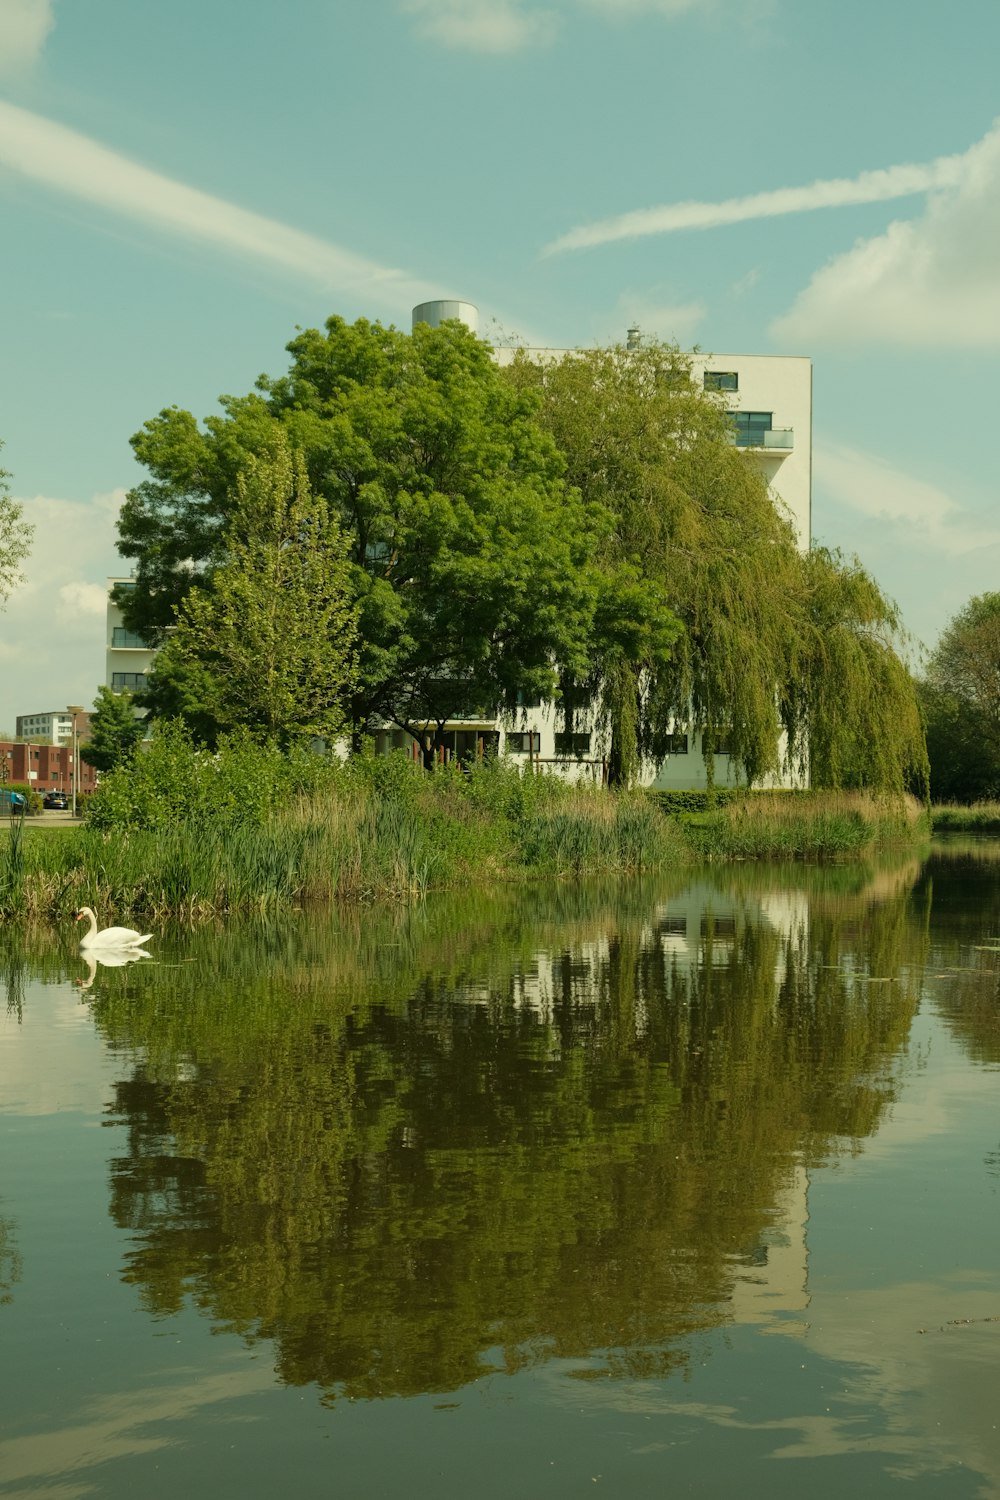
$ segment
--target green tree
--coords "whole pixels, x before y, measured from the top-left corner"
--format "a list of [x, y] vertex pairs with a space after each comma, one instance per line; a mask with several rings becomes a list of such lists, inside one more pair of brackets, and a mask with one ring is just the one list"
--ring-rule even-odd
[[723, 734], [749, 781], [779, 768], [779, 711], [795, 627], [793, 612], [799, 564], [793, 534], [749, 458], [733, 445], [730, 421], [720, 403], [694, 385], [688, 358], [672, 345], [654, 344], [637, 351], [612, 348], [573, 352], [556, 364], [537, 364], [521, 353], [506, 373], [515, 387], [539, 389], [544, 419], [567, 460], [567, 478], [592, 502], [612, 514], [601, 552], [604, 613], [598, 612], [587, 676], [611, 731], [613, 772], [622, 782], [634, 775], [640, 757], [662, 760], [668, 735], [677, 722], [703, 734], [709, 772], [714, 745]]
[[88, 764], [104, 773], [130, 761], [145, 733], [144, 719], [136, 717], [135, 701], [129, 691], [115, 692], [105, 684], [99, 688], [89, 722], [89, 738], [80, 748], [80, 756]]
[[920, 691], [926, 716], [932, 792], [936, 798], [969, 802], [995, 796], [1000, 792], [1000, 592], [974, 596], [949, 624], [930, 657]]
[[301, 457], [292, 453], [283, 429], [276, 427], [268, 435], [268, 451], [248, 457], [229, 504], [223, 563], [213, 573], [210, 587], [194, 586], [177, 605], [176, 623], [154, 663], [144, 700], [157, 715], [182, 717], [206, 741], [214, 744], [220, 735], [242, 728], [258, 741], [288, 744], [312, 737], [334, 738], [344, 727], [344, 704], [355, 682], [356, 609], [351, 594], [350, 568], [343, 536], [324, 499], [312, 494]]
[[868, 788], [875, 791], [909, 792], [926, 799], [929, 776], [923, 721], [915, 682], [901, 654], [903, 635], [898, 611], [857, 559], [847, 559], [838, 552], [819, 547], [801, 560], [802, 589], [796, 642], [787, 681], [784, 714], [796, 742], [807, 752], [812, 785], [821, 788]]
[[0, 609], [4, 608], [12, 591], [23, 579], [20, 566], [29, 553], [34, 528], [23, 519], [23, 508], [10, 494], [8, 483], [11, 475], [0, 467]]
[[208, 600], [232, 544], [231, 517], [238, 475], [251, 456], [271, 451], [278, 430], [302, 453], [310, 484], [339, 522], [349, 548], [351, 587], [359, 612], [358, 670], [348, 714], [356, 735], [375, 722], [391, 722], [422, 736], [456, 714], [515, 707], [520, 694], [552, 693], [560, 671], [584, 669], [597, 585], [590, 563], [602, 518], [563, 482], [563, 459], [536, 419], [538, 396], [514, 388], [495, 366], [489, 349], [459, 324], [418, 328], [410, 335], [361, 320], [351, 326], [335, 316], [321, 330], [304, 330], [288, 345], [291, 367], [281, 379], [261, 378], [254, 394], [222, 400], [223, 415], [210, 417], [202, 430], [189, 412], [166, 409], [133, 438], [134, 451], [153, 476], [130, 493], [120, 517], [120, 550], [135, 561], [135, 586], [120, 601], [128, 624], [152, 642], [162, 641], [192, 583]]

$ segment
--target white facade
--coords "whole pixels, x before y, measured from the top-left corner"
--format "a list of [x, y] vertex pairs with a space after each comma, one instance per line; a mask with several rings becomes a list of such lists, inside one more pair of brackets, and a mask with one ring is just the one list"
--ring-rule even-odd
[[107, 583], [108, 594], [106, 617], [106, 684], [115, 691], [140, 691], [145, 685], [146, 674], [150, 669], [155, 652], [125, 626], [120, 610], [112, 597], [114, 588], [125, 589], [135, 586], [130, 578], [108, 578]]
[[73, 724], [72, 716], [64, 710], [59, 710], [33, 714], [16, 716], [15, 734], [20, 739], [44, 739], [49, 745], [58, 746], [66, 743], [72, 734]]

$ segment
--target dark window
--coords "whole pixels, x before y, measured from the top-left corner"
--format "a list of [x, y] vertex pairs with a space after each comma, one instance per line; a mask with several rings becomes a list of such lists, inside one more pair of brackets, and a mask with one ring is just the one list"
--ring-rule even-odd
[[733, 412], [729, 414], [736, 428], [736, 446], [741, 447], [764, 446], [764, 434], [772, 429], [773, 412], [750, 412]]
[[586, 755], [590, 752], [591, 737], [589, 733], [571, 732], [564, 731], [555, 733], [555, 749], [557, 756], [574, 756], [578, 757]]
[[517, 706], [521, 708], [536, 708], [541, 706], [541, 696], [536, 692], [527, 692], [523, 690], [518, 690], [516, 698]]
[[113, 691], [121, 691], [125, 689], [132, 691], [143, 690], [146, 686], [146, 675], [142, 673], [117, 672], [112, 674], [112, 681], [111, 685]]
[[508, 732], [505, 741], [506, 750], [510, 753], [519, 754], [540, 753], [541, 744], [540, 743], [541, 737], [539, 732]]
[[146, 643], [138, 634], [123, 627], [113, 627], [113, 648], [132, 648], [147, 649]]
[[688, 738], [687, 734], [677, 733], [666, 736], [666, 755], [688, 755]]
[[704, 375], [704, 389], [709, 390], [733, 392], [738, 391], [738, 372], [726, 371], [705, 370]]

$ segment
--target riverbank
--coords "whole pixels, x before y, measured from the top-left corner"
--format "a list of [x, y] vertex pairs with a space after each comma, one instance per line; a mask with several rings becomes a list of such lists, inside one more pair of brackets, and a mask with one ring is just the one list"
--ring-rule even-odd
[[105, 913], [190, 919], [346, 901], [405, 900], [438, 889], [670, 869], [708, 860], [795, 859], [826, 861], [860, 858], [882, 847], [916, 844], [928, 832], [923, 809], [914, 801], [883, 801], [855, 793], [753, 793], [710, 810], [671, 812], [647, 792], [615, 793], [599, 787], [568, 785], [554, 776], [524, 776], [514, 767], [488, 763], [467, 774], [451, 770], [429, 776], [385, 762], [340, 771], [321, 785], [289, 791], [287, 800], [256, 795], [220, 797], [208, 806], [193, 792], [188, 806], [96, 804], [86, 825], [41, 838], [23, 824], [9, 824], [0, 840], [0, 916], [62, 917], [83, 904]]
[[932, 826], [935, 832], [950, 833], [983, 833], [1000, 834], [1000, 801], [983, 801], [971, 804], [934, 804], [931, 809]]

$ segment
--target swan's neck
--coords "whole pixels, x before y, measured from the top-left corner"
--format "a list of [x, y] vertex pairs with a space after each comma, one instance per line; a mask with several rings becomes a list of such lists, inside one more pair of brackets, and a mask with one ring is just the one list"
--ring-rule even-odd
[[85, 935], [83, 941], [87, 942], [95, 936], [97, 931], [97, 924], [95, 915], [92, 910], [87, 909], [86, 914], [89, 924], [88, 930]]

